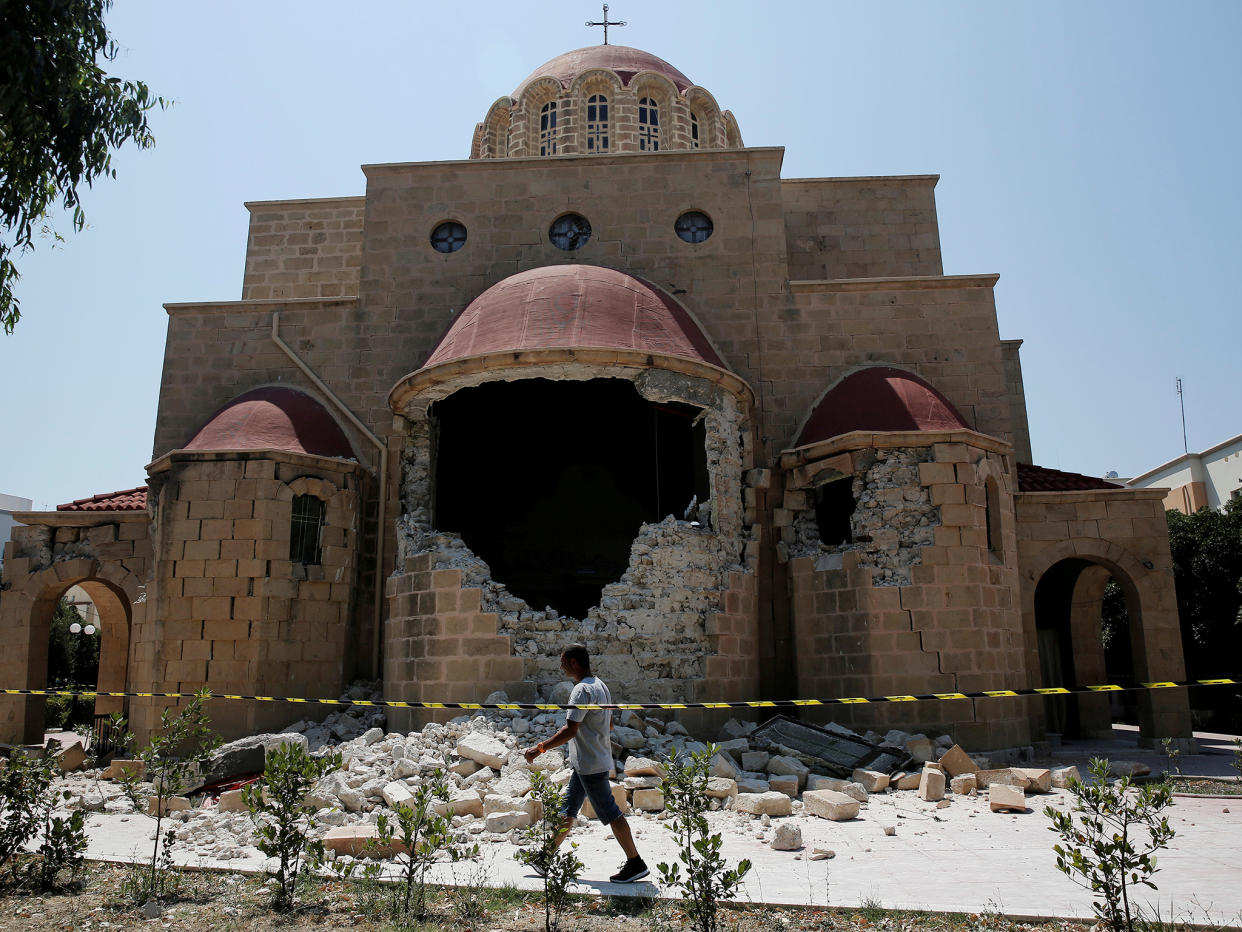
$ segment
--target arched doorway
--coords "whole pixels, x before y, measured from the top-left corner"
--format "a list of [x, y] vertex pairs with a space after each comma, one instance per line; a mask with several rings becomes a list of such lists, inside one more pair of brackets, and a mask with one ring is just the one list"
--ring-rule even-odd
[[[1088, 558], [1066, 558], [1050, 566], [1039, 579], [1034, 595], [1035, 627], [1041, 685], [1071, 688], [1112, 682], [1132, 683], [1142, 660], [1136, 657], [1129, 629], [1129, 618], [1138, 616], [1138, 602], [1135, 587], [1118, 571]], [[1109, 693], [1043, 697], [1046, 731], [1068, 737], [1101, 737], [1109, 734], [1114, 720], [1137, 722], [1137, 705], [1132, 693], [1126, 693], [1115, 705]], [[1110, 612], [1107, 622], [1104, 615], [1107, 594]]]

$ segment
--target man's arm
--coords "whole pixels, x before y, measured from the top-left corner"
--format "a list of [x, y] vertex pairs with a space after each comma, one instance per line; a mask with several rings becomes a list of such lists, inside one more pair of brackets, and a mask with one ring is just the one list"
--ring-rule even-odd
[[580, 722], [576, 721], [567, 721], [552, 737], [526, 749], [524, 755], [528, 763], [546, 751], [569, 743], [579, 730]]

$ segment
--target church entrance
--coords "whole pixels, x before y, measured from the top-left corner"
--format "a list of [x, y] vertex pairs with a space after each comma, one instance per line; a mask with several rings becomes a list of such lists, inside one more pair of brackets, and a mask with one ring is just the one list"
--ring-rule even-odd
[[[1134, 682], [1137, 664], [1129, 619], [1138, 617], [1137, 594], [1127, 578], [1113, 569], [1087, 559], [1071, 558], [1056, 563], [1041, 576], [1035, 592], [1035, 614], [1041, 686], [1075, 687], [1111, 683], [1128, 685]], [[1044, 696], [1044, 712], [1048, 732], [1071, 737], [1098, 737], [1110, 735], [1112, 722], [1138, 723], [1138, 698], [1134, 692]]]
[[433, 406], [434, 526], [461, 535], [468, 547], [490, 565], [491, 576], [536, 610], [549, 605], [562, 614], [581, 619], [599, 601], [602, 587], [619, 579], [629, 564], [631, 545], [641, 525], [672, 515], [681, 520], [693, 501], [702, 502], [710, 496], [701, 410], [687, 403], [646, 401], [628, 380], [559, 381], [530, 379], [464, 388]]

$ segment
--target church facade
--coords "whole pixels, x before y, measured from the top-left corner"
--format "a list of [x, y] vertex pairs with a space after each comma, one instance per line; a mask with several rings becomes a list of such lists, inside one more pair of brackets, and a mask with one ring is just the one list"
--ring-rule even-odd
[[[474, 703], [501, 689], [515, 701], [560, 701], [559, 650], [584, 641], [620, 701], [706, 702], [936, 693], [1098, 683], [1119, 671], [1143, 682], [1184, 676], [1162, 494], [1033, 466], [1017, 341], [999, 337], [991, 275], [944, 275], [934, 196], [937, 176], [782, 179], [782, 148], [744, 146], [736, 118], [671, 64], [640, 50], [603, 44], [554, 58], [485, 111], [464, 161], [367, 165], [364, 196], [253, 203], [240, 301], [168, 305], [168, 336], [152, 457], [145, 486], [23, 515], [5, 554], [0, 626], [9, 649], [0, 660], [2, 687], [44, 687], [49, 619], [63, 591], [80, 584], [98, 605], [104, 635], [98, 689], [334, 698], [355, 677], [381, 679], [385, 699]], [[942, 727], [974, 749], [1026, 746], [1053, 732], [1101, 733], [1110, 726], [1108, 696], [1009, 698], [827, 707], [804, 714], [857, 726]], [[225, 736], [279, 727], [307, 713], [305, 706], [216, 700], [210, 713]], [[1139, 693], [1137, 714], [1144, 738], [1191, 737], [1185, 691], [1170, 689]], [[0, 741], [36, 740], [42, 731], [42, 699], [0, 696]], [[1128, 646], [1108, 653], [1100, 641], [1100, 603], [1110, 578], [1122, 585], [1129, 614]], [[99, 699], [97, 713], [126, 709], [138, 734], [151, 730], [166, 699]], [[683, 712], [687, 725], [707, 727], [730, 711]], [[392, 711], [390, 722], [405, 727], [436, 713]]]

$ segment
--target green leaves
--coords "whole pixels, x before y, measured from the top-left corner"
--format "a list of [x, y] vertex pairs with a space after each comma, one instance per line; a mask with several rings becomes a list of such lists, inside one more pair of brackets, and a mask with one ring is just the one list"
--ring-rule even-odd
[[145, 83], [108, 76], [97, 62], [114, 60], [118, 49], [109, 38], [103, 19], [113, 0], [60, 0], [56, 2], [0, 4], [0, 320], [10, 334], [22, 314], [12, 287], [20, 277], [13, 256], [32, 248], [39, 224], [58, 206], [71, 211], [74, 230], [81, 230], [86, 220], [79, 203], [78, 186], [102, 176], [115, 177], [110, 153], [129, 141], [144, 149], [155, 144], [147, 118], [149, 110], [168, 106], [162, 98], [152, 96]]
[[1154, 852], [1167, 845], [1176, 833], [1159, 813], [1172, 803], [1171, 787], [1166, 783], [1152, 783], [1134, 786], [1128, 776], [1111, 784], [1108, 778], [1109, 761], [1096, 758], [1089, 763], [1090, 783], [1073, 779], [1069, 787], [1075, 801], [1071, 812], [1060, 812], [1049, 806], [1044, 809], [1052, 830], [1067, 844], [1054, 844], [1057, 867], [1078, 884], [1103, 898], [1093, 903], [1094, 912], [1115, 932], [1133, 932], [1133, 921], [1127, 886], [1139, 883], [1156, 890], [1150, 878], [1158, 868]]
[[556, 841], [563, 828], [563, 819], [561, 815], [561, 788], [550, 781], [543, 771], [531, 773], [532, 785], [530, 795], [540, 803], [541, 817], [523, 833], [528, 846], [517, 851], [514, 858], [542, 873], [544, 884], [545, 932], [556, 932], [560, 927], [560, 918], [569, 900], [569, 890], [585, 866], [576, 854], [577, 844], [571, 843], [568, 851], [558, 848]]

